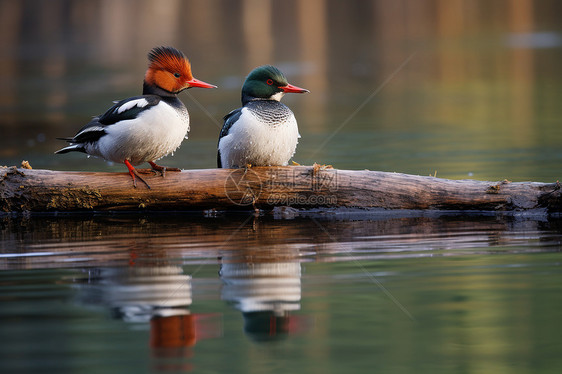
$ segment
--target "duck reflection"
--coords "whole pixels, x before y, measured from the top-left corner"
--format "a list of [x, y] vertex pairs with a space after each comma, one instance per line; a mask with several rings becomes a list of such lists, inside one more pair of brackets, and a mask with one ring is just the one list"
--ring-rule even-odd
[[280, 340], [301, 329], [304, 319], [290, 314], [300, 309], [301, 293], [301, 264], [297, 262], [233, 262], [223, 259], [220, 271], [220, 276], [223, 282], [222, 299], [230, 303], [237, 309], [241, 311], [244, 318], [244, 331], [252, 339], [259, 342]]
[[183, 274], [183, 269], [177, 266], [142, 267], [133, 266], [129, 267], [114, 267], [87, 269], [88, 277], [76, 283], [80, 289], [79, 302], [88, 305], [100, 305], [110, 309], [112, 317], [131, 323], [150, 323], [150, 346], [155, 349], [160, 348], [181, 348], [194, 346], [197, 341], [205, 338], [220, 335], [220, 322], [215, 315], [199, 315], [191, 313], [192, 295], [191, 276]]

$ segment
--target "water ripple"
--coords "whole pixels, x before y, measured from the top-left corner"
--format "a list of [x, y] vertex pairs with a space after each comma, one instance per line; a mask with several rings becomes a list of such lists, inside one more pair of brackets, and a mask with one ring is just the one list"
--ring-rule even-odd
[[[71, 267], [134, 264], [203, 264], [216, 263], [225, 256], [232, 262], [264, 261], [321, 262], [404, 259], [440, 256], [464, 256], [488, 254], [549, 252], [560, 251], [562, 238], [559, 221], [544, 222], [503, 220], [494, 217], [446, 218], [397, 218], [369, 220], [342, 221], [301, 219], [285, 221], [262, 217], [255, 219], [235, 216], [224, 219], [203, 219], [187, 216], [166, 217], [158, 216], [120, 218], [94, 217], [82, 219], [31, 218], [23, 221], [4, 219], [0, 249], [0, 269]], [[127, 230], [115, 229], [126, 226]]]

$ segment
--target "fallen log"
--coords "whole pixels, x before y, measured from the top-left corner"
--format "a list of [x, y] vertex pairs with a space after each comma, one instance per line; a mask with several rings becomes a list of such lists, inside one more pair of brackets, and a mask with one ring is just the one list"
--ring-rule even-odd
[[248, 169], [218, 169], [184, 170], [180, 172], [169, 172], [163, 177], [159, 175], [145, 175], [145, 179], [152, 188], [140, 184], [134, 189], [128, 173], [90, 172], [70, 172], [4, 167], [0, 167], [0, 212], [26, 212], [123, 211], [160, 211], [268, 209], [280, 206], [288, 206], [298, 208], [351, 208], [401, 210], [432, 210], [494, 212], [537, 212], [547, 214], [562, 212], [562, 201], [560, 183], [517, 182], [502, 181], [498, 182], [467, 180], [451, 180], [432, 177], [364, 170], [358, 171], [334, 169], [316, 166], [264, 167], [255, 167]]

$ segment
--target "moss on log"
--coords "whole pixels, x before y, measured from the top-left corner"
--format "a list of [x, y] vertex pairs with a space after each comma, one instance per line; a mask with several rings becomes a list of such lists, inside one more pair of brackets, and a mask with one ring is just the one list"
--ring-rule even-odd
[[561, 213], [562, 207], [560, 183], [458, 180], [365, 170], [357, 171], [326, 168], [317, 166], [266, 167], [255, 167], [248, 169], [210, 169], [169, 172], [163, 177], [154, 173], [143, 176], [152, 188], [139, 183], [137, 188], [133, 188], [131, 177], [126, 173], [88, 172], [68, 172], [4, 167], [0, 168], [0, 212], [25, 212], [124, 211], [168, 211], [254, 209], [269, 209], [279, 206], [289, 206], [297, 208], [343, 208], [472, 211]]

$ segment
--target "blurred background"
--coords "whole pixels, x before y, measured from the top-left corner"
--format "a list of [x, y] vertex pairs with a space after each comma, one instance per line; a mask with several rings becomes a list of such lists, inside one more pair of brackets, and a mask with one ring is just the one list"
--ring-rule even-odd
[[35, 169], [125, 171], [123, 165], [114, 165], [79, 154], [56, 155], [52, 153], [66, 144], [55, 137], [73, 136], [91, 117], [102, 113], [116, 100], [139, 94], [150, 48], [159, 45], [172, 45], [183, 51], [191, 60], [194, 77], [219, 86], [217, 90], [190, 89], [179, 95], [191, 114], [191, 133], [178, 151], [160, 162], [164, 165], [185, 168], [215, 168], [217, 140], [224, 114], [240, 106], [240, 88], [247, 73], [260, 64], [275, 64], [286, 74], [290, 83], [310, 89], [310, 95], [286, 95], [282, 101], [294, 110], [302, 136], [294, 160], [302, 164], [323, 163], [339, 168], [382, 170], [451, 178], [553, 182], [561, 177], [562, 153], [562, 3], [554, 0], [500, 0], [383, 0], [361, 1], [300, 0], [278, 1], [256, 0], [68, 0], [30, 1], [0, 0], [0, 165], [19, 165], [25, 158]]

